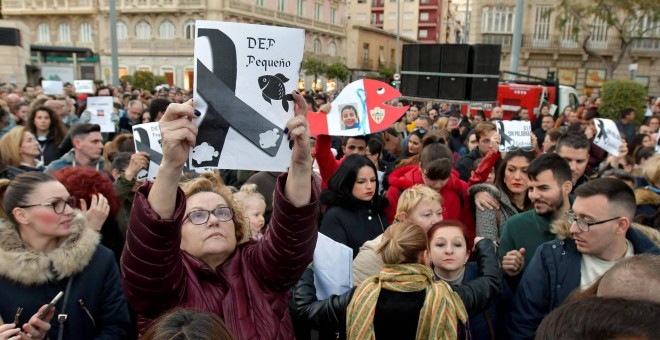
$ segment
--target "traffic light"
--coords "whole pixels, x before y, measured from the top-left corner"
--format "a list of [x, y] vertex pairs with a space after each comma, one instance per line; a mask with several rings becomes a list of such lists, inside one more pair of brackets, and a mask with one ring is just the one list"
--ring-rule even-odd
[[389, 83], [392, 87], [396, 87], [396, 83], [398, 83], [393, 79], [391, 78], [389, 79]]

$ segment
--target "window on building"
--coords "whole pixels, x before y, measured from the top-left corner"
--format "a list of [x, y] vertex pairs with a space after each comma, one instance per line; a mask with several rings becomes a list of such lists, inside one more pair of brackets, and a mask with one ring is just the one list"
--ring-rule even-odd
[[387, 19], [390, 20], [395, 20], [396, 18], [396, 13], [394, 12], [388, 12], [387, 15]]
[[551, 16], [552, 6], [537, 6], [535, 13], [534, 22], [535, 22], [533, 38], [533, 46], [538, 47], [549, 47], [550, 41], [551, 20]]
[[260, 7], [263, 7], [264, 5], [264, 0], [256, 0], [256, 5]]
[[360, 4], [364, 4], [368, 1], [366, 0], [358, 0], [358, 3]]
[[385, 59], [384, 46], [379, 46], [379, 58], [378, 63], [379, 61], [379, 67], [381, 67], [381, 68], [385, 66]]
[[377, 15], [376, 13], [372, 13], [371, 16], [371, 24], [375, 24], [377, 20]]
[[428, 4], [429, 2], [429, 0], [420, 0], [420, 3], [423, 4]]
[[419, 38], [423, 39], [428, 37], [428, 30], [424, 29], [420, 29], [422, 30], [419, 30]]
[[366, 13], [358, 13], [356, 16], [356, 20], [359, 21], [365, 21], [367, 20], [367, 16]]
[[127, 25], [123, 22], [122, 21], [118, 21], [116, 25], [117, 37], [118, 40], [123, 40], [128, 39], [128, 29]]
[[335, 42], [331, 42], [328, 46], [328, 54], [333, 57], [336, 56], [336, 50], [337, 50]]
[[137, 23], [136, 28], [136, 39], [150, 39], [151, 37], [151, 26], [145, 21], [141, 21]]
[[591, 38], [589, 42], [592, 48], [607, 48], [608, 32], [608, 25], [606, 21], [598, 17], [594, 17], [592, 21], [591, 28], [590, 27], [591, 34]]
[[58, 26], [58, 41], [61, 42], [71, 42], [71, 32], [70, 27], [67, 23], [63, 23]]
[[420, 12], [420, 16], [419, 20], [422, 21], [428, 21], [429, 19], [429, 13], [427, 12], [422, 12], [421, 14]]
[[321, 20], [322, 15], [321, 4], [315, 3], [314, 6], [314, 19], [317, 20]]
[[[637, 35], [643, 37], [660, 37], [660, 19], [655, 20], [651, 14], [647, 14], [640, 18], [637, 31]], [[640, 12], [639, 15], [643, 15]]]
[[313, 45], [313, 49], [314, 53], [319, 54], [323, 53], [322, 52], [322, 47], [320, 39], [316, 38], [318, 39], [315, 39]]
[[378, 22], [382, 23], [384, 20], [384, 13], [379, 13], [378, 18]]
[[513, 33], [514, 13], [514, 7], [493, 7], [487, 6], [483, 7], [482, 22], [482, 33]]
[[175, 37], [175, 30], [176, 30], [174, 25], [171, 21], [167, 20], [165, 20], [160, 24], [159, 29], [159, 35], [160, 39], [174, 39]]
[[38, 25], [37, 30], [37, 42], [46, 43], [50, 43], [50, 30], [49, 25], [45, 23], [42, 23]]
[[297, 0], [297, 10], [296, 12], [298, 16], [304, 16], [304, 0]]
[[332, 24], [336, 24], [336, 10], [335, 8], [331, 8], [330, 11], [330, 23]]
[[368, 43], [364, 43], [363, 46], [363, 63], [365, 64], [369, 64], [369, 45]]
[[393, 47], [390, 51], [390, 57], [389, 61], [390, 63], [394, 63], [395, 61], [395, 50]]
[[415, 16], [413, 12], [404, 12], [403, 15], [403, 20], [413, 20]]
[[415, 33], [410, 29], [405, 29], [402, 31], [402, 35], [410, 38], [415, 39]]
[[284, 0], [278, 0], [278, 5], [277, 10], [280, 11], [285, 11], [286, 7], [286, 1]]
[[88, 23], [84, 23], [80, 25], [79, 32], [79, 39], [77, 39], [81, 42], [91, 43], [93, 39], [92, 38], [92, 25]]
[[570, 16], [565, 18], [563, 25], [561, 28], [562, 33], [561, 34], [560, 45], [564, 48], [578, 48], [578, 38], [577, 34], [576, 25], [578, 22], [577, 18], [573, 16]]
[[193, 20], [188, 20], [184, 25], [184, 38], [188, 40], [191, 40], [195, 38], [195, 24]]

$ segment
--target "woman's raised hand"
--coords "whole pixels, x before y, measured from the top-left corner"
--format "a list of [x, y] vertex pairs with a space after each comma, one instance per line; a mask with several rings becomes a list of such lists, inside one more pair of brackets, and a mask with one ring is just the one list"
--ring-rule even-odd
[[195, 146], [198, 129], [192, 121], [193, 119], [198, 117], [192, 103], [192, 99], [183, 104], [179, 104], [173, 103], [168, 106], [165, 113], [159, 122], [159, 126], [161, 134], [163, 159], [159, 167], [171, 168], [180, 171], [189, 157], [190, 148]]
[[285, 132], [288, 132], [288, 138], [293, 143], [291, 161], [293, 167], [295, 163], [305, 166], [311, 166], [312, 158], [311, 159], [310, 135], [309, 126], [306, 118], [307, 106], [305, 99], [296, 90], [292, 94], [293, 96], [296, 108], [295, 107], [294, 117], [287, 122]]
[[109, 214], [110, 208], [108, 201], [101, 193], [90, 196], [91, 198], [90, 205], [88, 209], [85, 199], [80, 199], [81, 210], [85, 216], [87, 220], [87, 226], [97, 231], [100, 231], [107, 218]]

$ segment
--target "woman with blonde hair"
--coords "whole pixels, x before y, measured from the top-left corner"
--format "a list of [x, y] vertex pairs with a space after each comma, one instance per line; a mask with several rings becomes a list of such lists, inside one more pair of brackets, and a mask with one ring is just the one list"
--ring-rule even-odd
[[13, 166], [25, 171], [43, 171], [44, 167], [42, 163], [38, 159], [41, 155], [41, 151], [37, 140], [33, 133], [23, 126], [17, 126], [12, 129], [0, 139], [0, 156], [3, 162], [11, 166]]
[[373, 339], [377, 338], [400, 339], [458, 339], [459, 323], [464, 324], [467, 320], [467, 312], [459, 297], [446, 282], [434, 281], [434, 275], [427, 263], [427, 237], [425, 232], [420, 226], [406, 222], [398, 222], [386, 229], [378, 252], [385, 263], [377, 275], [370, 277], [356, 288], [339, 296], [331, 296], [329, 300], [316, 301], [311, 271], [307, 272], [294, 290], [295, 313], [300, 317], [311, 322], [313, 327], [323, 326], [344, 333], [344, 326], [347, 339]]

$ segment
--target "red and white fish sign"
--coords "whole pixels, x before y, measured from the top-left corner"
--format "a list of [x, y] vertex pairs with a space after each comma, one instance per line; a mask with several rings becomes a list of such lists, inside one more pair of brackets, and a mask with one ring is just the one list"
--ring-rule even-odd
[[350, 83], [332, 103], [330, 112], [327, 114], [319, 113], [307, 115], [312, 135], [354, 136], [375, 133], [386, 129], [393, 125], [410, 107], [398, 107], [387, 104], [400, 97], [401, 93], [393, 87], [383, 82], [370, 79], [363, 79]]

